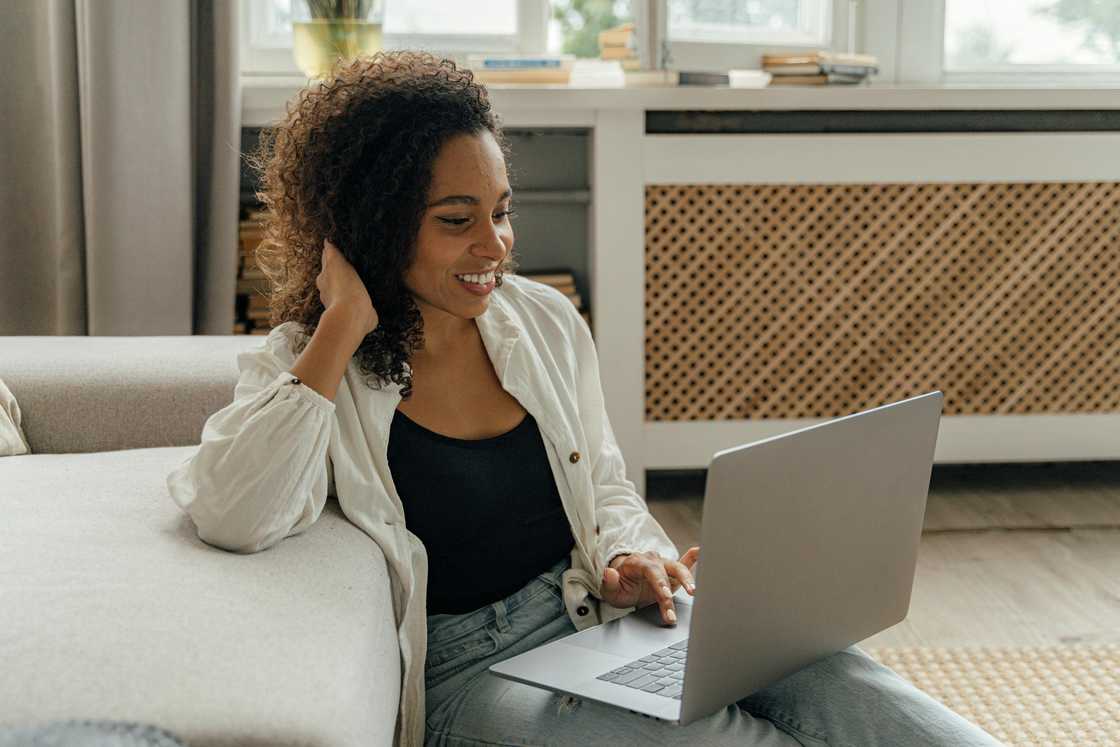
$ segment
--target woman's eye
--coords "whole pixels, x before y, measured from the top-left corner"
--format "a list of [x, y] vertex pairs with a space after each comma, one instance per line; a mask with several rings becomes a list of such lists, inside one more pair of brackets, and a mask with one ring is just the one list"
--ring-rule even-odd
[[[470, 218], [456, 218], [438, 217], [439, 220], [448, 224], [458, 226], [469, 222]], [[509, 216], [513, 216], [517, 214], [512, 208], [507, 210], [496, 213], [494, 217], [500, 219]]]

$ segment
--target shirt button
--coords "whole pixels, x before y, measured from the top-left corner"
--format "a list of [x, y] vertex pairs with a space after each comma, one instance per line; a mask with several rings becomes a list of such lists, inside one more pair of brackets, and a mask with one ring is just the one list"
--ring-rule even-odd
[[596, 535], [599, 535], [600, 533], [600, 526], [597, 524], [596, 523], [595, 530]]
[[573, 451], [569, 457], [570, 462], [574, 464], [578, 462], [580, 458], [580, 455], [578, 451]]
[[301, 382], [302, 381], [298, 378], [292, 378], [290, 382], [292, 384], [300, 384]]
[[589, 612], [589, 607], [582, 605], [577, 608], [576, 612], [580, 616], [586, 616]]

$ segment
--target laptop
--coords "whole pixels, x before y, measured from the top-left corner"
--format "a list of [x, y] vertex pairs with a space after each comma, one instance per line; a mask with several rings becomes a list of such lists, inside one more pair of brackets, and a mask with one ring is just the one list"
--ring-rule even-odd
[[674, 598], [678, 624], [666, 625], [656, 602], [605, 624], [588, 628], [490, 666], [491, 673], [511, 680], [611, 705], [684, 726], [905, 619], [909, 607], [943, 400], [940, 390], [917, 396], [714, 453], [706, 477], [701, 533], [701, 559], [694, 567], [695, 595], [679, 589]]

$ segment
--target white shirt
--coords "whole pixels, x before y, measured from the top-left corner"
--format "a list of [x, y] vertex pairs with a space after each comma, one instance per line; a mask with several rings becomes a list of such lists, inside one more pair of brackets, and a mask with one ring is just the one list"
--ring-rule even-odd
[[[236, 552], [256, 552], [309, 528], [322, 512], [328, 494], [336, 496], [343, 514], [381, 546], [390, 572], [402, 665], [401, 697], [396, 728], [396, 745], [422, 745], [425, 727], [424, 672], [426, 649], [427, 553], [420, 539], [406, 528], [403, 507], [388, 467], [387, 450], [392, 418], [401, 399], [399, 383], [371, 389], [351, 358], [333, 402], [303, 383], [294, 383], [290, 370], [295, 361], [290, 342], [303, 331], [300, 324], [289, 321], [271, 330], [262, 347], [238, 355], [240, 375], [232, 402], [206, 420], [198, 451], [169, 474], [167, 484], [174, 501], [191, 517], [203, 542]], [[570, 568], [563, 575], [564, 605], [575, 627], [580, 630], [623, 616], [635, 608], [616, 608], [598, 599], [603, 571], [615, 554], [653, 550], [676, 561], [680, 554], [651, 514], [629, 479], [604, 406], [597, 355], [589, 329], [571, 301], [555, 288], [517, 275], [504, 275], [503, 286], [492, 291], [488, 309], [475, 320], [501, 386], [537, 421], [574, 539]], [[284, 463], [275, 463], [273, 454], [285, 454]]]

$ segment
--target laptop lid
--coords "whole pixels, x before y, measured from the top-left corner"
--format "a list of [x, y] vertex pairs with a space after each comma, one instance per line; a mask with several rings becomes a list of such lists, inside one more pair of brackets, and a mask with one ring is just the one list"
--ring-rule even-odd
[[697, 592], [693, 605], [680, 722], [686, 724], [903, 620], [908, 611], [943, 399], [941, 391], [932, 392], [715, 453], [707, 473], [701, 532], [701, 560], [696, 570]]

